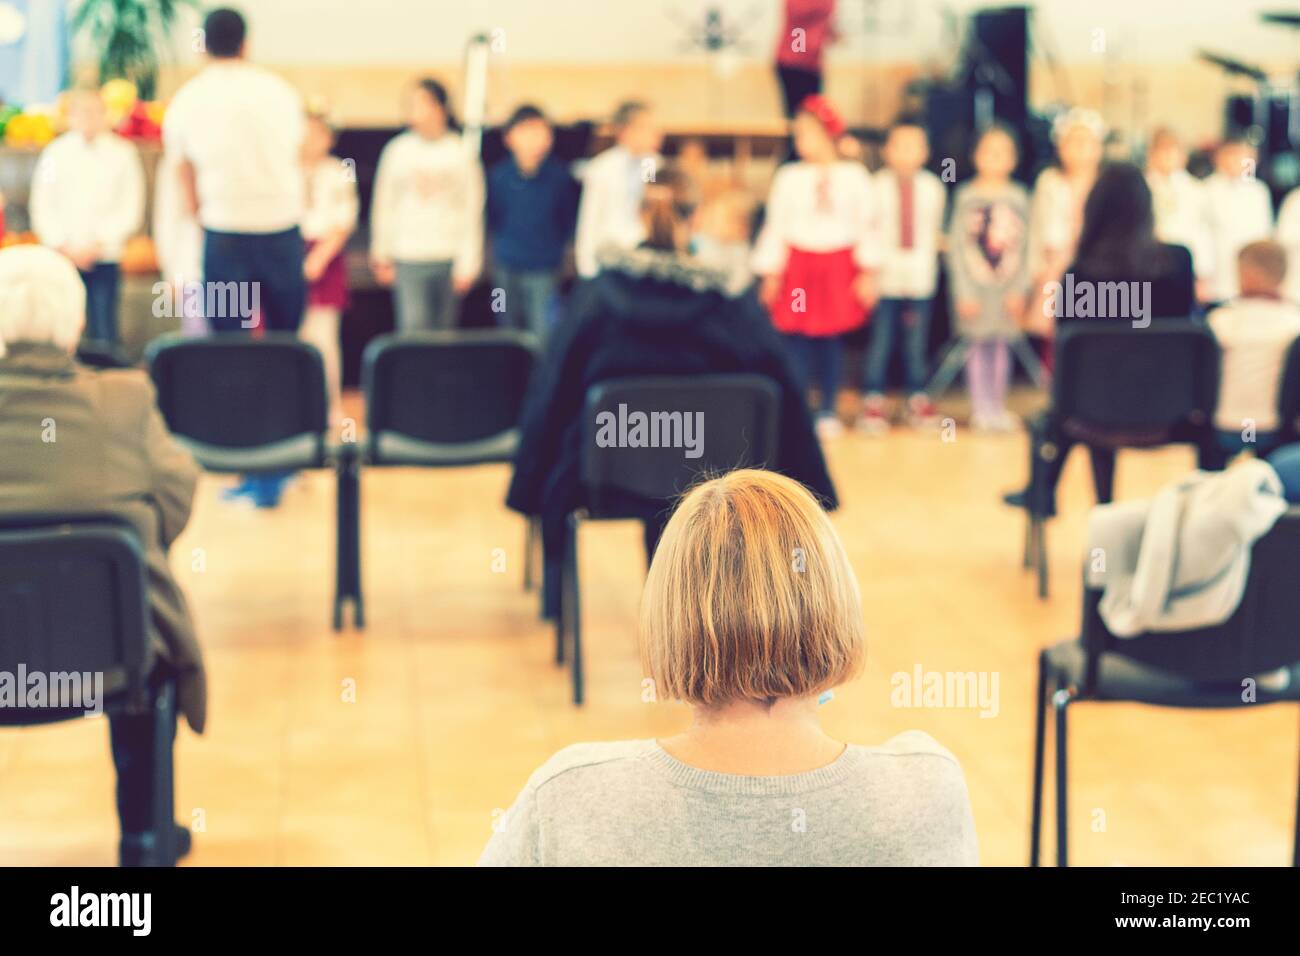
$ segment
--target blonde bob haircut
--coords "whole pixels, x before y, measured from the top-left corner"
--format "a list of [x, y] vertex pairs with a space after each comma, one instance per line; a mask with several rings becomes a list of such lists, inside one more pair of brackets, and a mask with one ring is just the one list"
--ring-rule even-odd
[[657, 696], [710, 708], [744, 700], [772, 704], [778, 699], [813, 695], [856, 677], [865, 659], [864, 624], [858, 587], [841, 543], [825, 512], [802, 485], [777, 473], [739, 469], [695, 486], [681, 501], [660, 539], [643, 593], [639, 628], [643, 670], [652, 678]]

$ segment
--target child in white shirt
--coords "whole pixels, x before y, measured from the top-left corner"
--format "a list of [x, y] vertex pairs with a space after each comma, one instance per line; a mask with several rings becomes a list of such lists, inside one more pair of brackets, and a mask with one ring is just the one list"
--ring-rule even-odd
[[320, 350], [325, 370], [331, 421], [341, 420], [341, 347], [339, 337], [341, 315], [349, 300], [344, 248], [356, 226], [359, 209], [354, 170], [330, 153], [334, 143], [334, 133], [324, 113], [309, 112], [303, 146], [304, 186], [304, 213], [302, 231], [306, 246], [304, 273], [309, 284], [307, 305], [299, 335]]
[[581, 175], [583, 185], [574, 240], [575, 265], [580, 278], [593, 278], [598, 272], [598, 254], [603, 248], [633, 249], [644, 239], [644, 228], [641, 216], [641, 206], [646, 184], [654, 180], [660, 161], [658, 151], [662, 142], [662, 133], [653, 110], [647, 103], [630, 101], [620, 105], [613, 118], [615, 144], [589, 161]]
[[455, 327], [458, 299], [472, 286], [482, 267], [485, 193], [482, 166], [456, 131], [445, 88], [436, 79], [420, 79], [407, 94], [408, 129], [386, 144], [379, 161], [372, 202], [370, 258], [373, 272], [381, 284], [395, 286], [397, 328], [402, 331]]
[[1186, 171], [1186, 153], [1176, 134], [1170, 128], [1160, 127], [1153, 132], [1148, 146], [1146, 177], [1152, 196], [1157, 238], [1162, 242], [1185, 246], [1191, 253], [1198, 286], [1198, 297], [1204, 300], [1211, 289], [1207, 280], [1212, 273], [1213, 247], [1208, 228], [1203, 184]]
[[916, 428], [930, 425], [936, 412], [926, 392], [930, 317], [937, 280], [937, 264], [947, 198], [946, 189], [938, 177], [924, 168], [930, 152], [926, 130], [918, 121], [903, 119], [893, 125], [882, 150], [886, 166], [875, 175], [874, 182], [882, 256], [879, 278], [880, 300], [871, 319], [864, 392], [863, 415], [857, 425], [865, 431], [874, 435], [888, 430], [884, 393], [888, 366], [897, 345], [901, 344], [905, 365], [909, 420]]
[[141, 229], [144, 215], [145, 185], [143, 168], [136, 146], [109, 130], [106, 109], [98, 90], [74, 90], [68, 102], [69, 131], [49, 144], [40, 156], [33, 175], [30, 204], [32, 226], [41, 242], [65, 254], [78, 268], [87, 289], [85, 337], [115, 345], [118, 340], [117, 320], [121, 254], [126, 241]]
[[806, 97], [793, 122], [794, 144], [800, 160], [780, 166], [772, 185], [764, 225], [755, 245], [752, 268], [762, 278], [761, 297], [771, 314], [773, 325], [784, 337], [795, 371], [805, 388], [815, 382], [821, 395], [816, 427], [821, 437], [835, 437], [844, 431], [835, 409], [842, 372], [842, 335], [861, 326], [879, 294], [875, 274], [881, 260], [872, 177], [859, 162], [841, 159], [836, 146], [844, 131], [842, 120], [823, 96]]
[[1254, 175], [1257, 153], [1253, 145], [1243, 138], [1229, 138], [1215, 151], [1215, 172], [1204, 181], [1207, 223], [1212, 258], [1208, 303], [1219, 304], [1234, 298], [1238, 292], [1237, 256], [1244, 246], [1253, 241], [1269, 238], [1273, 230], [1272, 202], [1268, 187]]
[[[1029, 243], [1029, 259], [1035, 297], [1024, 314], [1031, 324], [1029, 331], [1051, 336], [1053, 332], [1052, 309], [1043, 307], [1051, 283], [1059, 281], [1072, 261], [1082, 225], [1084, 205], [1098, 174], [1103, 155], [1104, 125], [1100, 116], [1091, 110], [1074, 109], [1060, 119], [1053, 132], [1059, 164], [1047, 168], [1038, 176], [1032, 192]], [[1043, 356], [1045, 364], [1050, 365], [1052, 356], [1049, 344]]]
[[1292, 302], [1300, 304], [1300, 186], [1290, 191], [1282, 203], [1277, 222], [1276, 238], [1286, 251], [1289, 267], [1285, 289], [1285, 294]]
[[1267, 453], [1278, 439], [1280, 429], [1288, 423], [1278, 421], [1278, 392], [1288, 355], [1300, 334], [1300, 306], [1281, 297], [1281, 289], [1287, 270], [1286, 253], [1278, 243], [1266, 239], [1248, 244], [1238, 253], [1240, 297], [1210, 313], [1209, 322], [1222, 351], [1219, 397], [1214, 422], [1224, 449], [1236, 453], [1253, 444], [1261, 455]]

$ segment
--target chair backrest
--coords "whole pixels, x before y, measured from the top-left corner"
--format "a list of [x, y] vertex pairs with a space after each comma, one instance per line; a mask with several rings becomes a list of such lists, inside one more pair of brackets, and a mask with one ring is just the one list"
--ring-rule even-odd
[[78, 346], [76, 352], [76, 360], [83, 365], [98, 369], [127, 369], [134, 368], [133, 364], [120, 347], [113, 343], [96, 340], [83, 340]]
[[512, 460], [518, 443], [518, 424], [528, 384], [538, 357], [538, 341], [532, 334], [513, 330], [473, 330], [465, 331], [436, 331], [381, 336], [370, 343], [364, 354], [363, 371], [370, 463], [445, 466]]
[[1211, 331], [1193, 320], [1159, 320], [1139, 329], [1124, 320], [1098, 320], [1067, 323], [1057, 331], [1053, 409], [1061, 418], [1104, 429], [1163, 429], [1187, 422], [1202, 424], [1209, 422], [1217, 402], [1219, 371], [1219, 349]]
[[778, 454], [780, 395], [777, 385], [765, 377], [745, 373], [695, 376], [663, 376], [616, 379], [596, 384], [588, 390], [583, 422], [581, 473], [589, 512], [595, 517], [618, 516], [620, 500], [633, 499], [669, 501], [682, 493], [704, 473], [715, 474], [743, 467], [769, 467], [775, 464]]
[[1292, 506], [1253, 547], [1250, 572], [1240, 605], [1231, 617], [1221, 625], [1192, 631], [1150, 633], [1122, 639], [1110, 634], [1098, 611], [1102, 591], [1085, 590], [1083, 636], [1092, 662], [1088, 673], [1095, 674], [1095, 658], [1102, 653], [1115, 653], [1191, 680], [1234, 682], [1300, 661], [1300, 506]]
[[157, 391], [159, 406], [172, 433], [191, 450], [202, 467], [215, 471], [285, 470], [318, 466], [324, 462], [327, 402], [323, 364], [318, 350], [289, 333], [270, 333], [260, 339], [230, 335], [196, 339], [172, 335], [156, 339], [145, 352]]
[[1279, 386], [1278, 399], [1278, 420], [1282, 429], [1293, 434], [1300, 426], [1300, 372], [1300, 337], [1297, 337], [1290, 347]]
[[[27, 674], [29, 684], [38, 673], [54, 690], [54, 675], [101, 674], [104, 693], [141, 690], [152, 660], [148, 639], [145, 558], [134, 529], [124, 520], [103, 514], [0, 516], [0, 672]], [[0, 724], [36, 724], [76, 715], [54, 707], [39, 710], [0, 707]]]

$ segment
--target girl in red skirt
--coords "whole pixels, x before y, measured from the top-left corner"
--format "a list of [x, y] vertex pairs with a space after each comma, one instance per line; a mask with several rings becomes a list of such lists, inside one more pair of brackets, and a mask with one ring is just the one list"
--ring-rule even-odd
[[357, 223], [358, 203], [354, 167], [331, 155], [334, 142], [334, 132], [322, 111], [311, 111], [308, 116], [303, 152], [305, 198], [302, 231], [307, 247], [303, 270], [309, 284], [307, 306], [299, 336], [319, 349], [324, 363], [332, 424], [341, 421], [341, 362], [340, 323], [342, 311], [348, 305], [348, 287], [344, 248]]
[[816, 429], [825, 438], [843, 433], [843, 425], [834, 411], [842, 375], [842, 334], [862, 325], [877, 296], [874, 274], [881, 254], [875, 231], [875, 207], [870, 176], [862, 164], [840, 158], [836, 143], [845, 131], [842, 121], [823, 96], [806, 97], [793, 121], [794, 144], [800, 160], [782, 166], [775, 176], [767, 206], [765, 223], [754, 250], [754, 271], [763, 277], [761, 295], [771, 313], [773, 324], [785, 339], [795, 371], [806, 387], [815, 383], [821, 396]]

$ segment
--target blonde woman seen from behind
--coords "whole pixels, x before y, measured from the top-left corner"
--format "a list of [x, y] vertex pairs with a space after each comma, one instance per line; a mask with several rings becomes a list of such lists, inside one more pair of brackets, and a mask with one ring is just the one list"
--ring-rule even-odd
[[479, 865], [520, 866], [635, 865], [976, 865], [979, 857], [964, 773], [955, 758], [924, 733], [906, 732], [877, 747], [843, 743], [824, 732], [818, 719], [821, 694], [856, 677], [865, 659], [864, 625], [858, 588], [844, 550], [825, 512], [802, 485], [775, 472], [740, 470], [700, 484], [685, 496], [662, 534], [643, 594], [640, 621], [641, 660], [658, 698], [690, 704], [694, 720], [683, 732], [663, 739], [579, 744], [560, 751], [533, 774], [486, 847]]

